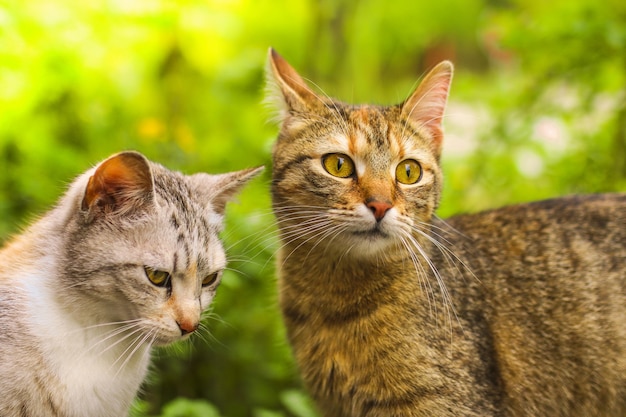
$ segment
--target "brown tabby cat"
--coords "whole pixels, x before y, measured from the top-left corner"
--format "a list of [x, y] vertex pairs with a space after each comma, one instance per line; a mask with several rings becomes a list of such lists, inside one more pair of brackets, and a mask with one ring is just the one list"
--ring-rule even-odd
[[278, 264], [280, 271], [280, 302], [289, 337], [305, 383], [325, 416], [380, 417], [403, 416], [626, 416], [626, 194], [562, 198], [440, 220], [435, 215], [442, 185], [440, 158], [443, 135], [441, 124], [453, 71], [451, 63], [443, 62], [434, 68], [405, 102], [396, 106], [350, 105], [315, 94], [289, 64], [275, 52], [270, 50], [268, 74], [282, 124], [274, 152], [273, 203], [282, 241]]

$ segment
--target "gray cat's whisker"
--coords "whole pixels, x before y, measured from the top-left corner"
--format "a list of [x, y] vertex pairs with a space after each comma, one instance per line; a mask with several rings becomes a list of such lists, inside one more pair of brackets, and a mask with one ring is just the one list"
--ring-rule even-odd
[[141, 319], [130, 319], [132, 320], [117, 321], [101, 323], [90, 325], [79, 328], [74, 329], [67, 333], [65, 333], [69, 336], [74, 334], [78, 332], [84, 332], [88, 330], [100, 328], [113, 326], [117, 327], [121, 325], [133, 324], [141, 321]]
[[[145, 347], [146, 343], [145, 342], [152, 338], [152, 342], [156, 337], [156, 329], [151, 329], [150, 331], [141, 335], [135, 339], [129, 344], [128, 348], [124, 350], [112, 365], [113, 367], [122, 357], [126, 356], [124, 360], [120, 364], [116, 373], [115, 372], [115, 376], [118, 376], [135, 354], [140, 348]], [[150, 347], [152, 343], [148, 343], [148, 350]]]
[[[144, 329], [139, 326], [134, 326], [123, 329], [118, 329], [117, 331], [113, 332], [102, 339], [88, 348], [88, 351], [91, 351], [105, 342], [109, 342], [111, 338], [115, 340], [111, 343], [107, 344], [104, 348], [97, 353], [101, 355], [113, 349], [117, 346], [123, 343], [134, 336], [144, 333]], [[121, 335], [121, 337], [117, 338], [116, 337]]]
[[215, 337], [210, 331], [209, 327], [205, 325], [205, 324], [201, 322], [199, 329], [195, 332], [200, 339], [207, 345], [211, 346], [210, 345], [214, 343], [222, 347], [229, 348], [225, 344]]
[[136, 152], [128, 151], [113, 155], [82, 174], [73, 182], [55, 207], [0, 251], [0, 329], [0, 392], [0, 415], [46, 416], [51, 415], [103, 417], [127, 415], [134, 398], [147, 372], [153, 345], [167, 345], [181, 340], [189, 328], [199, 320], [202, 311], [210, 307], [226, 263], [226, 254], [220, 237], [226, 205], [248, 181], [262, 170], [257, 168], [215, 175], [203, 173], [188, 175], [169, 170]]

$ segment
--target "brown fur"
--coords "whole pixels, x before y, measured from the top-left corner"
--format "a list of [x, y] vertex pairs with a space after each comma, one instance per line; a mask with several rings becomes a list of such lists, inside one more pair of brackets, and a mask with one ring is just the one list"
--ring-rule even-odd
[[[408, 100], [397, 107], [353, 106], [314, 94], [285, 60], [271, 50], [268, 74], [282, 124], [274, 155], [273, 204], [283, 244], [279, 253], [280, 302], [289, 338], [304, 381], [324, 416], [379, 417], [404, 416], [626, 416], [626, 194], [563, 198], [439, 220], [433, 215], [439, 201], [442, 179], [439, 161], [442, 138], [441, 121], [452, 73], [452, 65], [443, 62], [428, 75]], [[357, 171], [349, 178], [333, 177], [320, 161], [329, 153], [341, 153], [353, 160]], [[395, 167], [406, 158], [420, 162], [423, 177], [414, 185], [404, 185], [395, 181]], [[379, 223], [372, 217], [372, 201], [391, 207]]]

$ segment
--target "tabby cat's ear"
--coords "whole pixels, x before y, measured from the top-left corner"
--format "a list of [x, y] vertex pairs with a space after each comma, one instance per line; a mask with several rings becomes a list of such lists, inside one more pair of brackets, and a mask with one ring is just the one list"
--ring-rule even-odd
[[266, 71], [267, 85], [266, 101], [271, 105], [278, 110], [280, 121], [284, 120], [287, 115], [292, 111], [299, 112], [305, 112], [310, 109], [310, 105], [316, 102], [317, 98], [316, 94], [308, 87], [302, 78], [289, 63], [272, 48], [269, 49]]
[[129, 214], [143, 209], [154, 202], [154, 189], [152, 173], [147, 159], [137, 152], [127, 151], [112, 156], [100, 164], [88, 181], [81, 204], [81, 209], [86, 212], [88, 222], [99, 216], [104, 216], [112, 214]]
[[425, 129], [428, 134], [430, 134], [435, 151], [439, 154], [441, 150], [443, 135], [442, 121], [446, 105], [453, 74], [453, 64], [449, 61], [443, 61], [436, 66], [429, 72], [409, 98], [402, 105], [402, 113], [408, 119], [419, 129]]
[[220, 215], [224, 214], [226, 203], [232, 200], [235, 196], [247, 182], [258, 175], [264, 170], [263, 166], [238, 171], [214, 175], [204, 173], [200, 173], [189, 176], [189, 181], [193, 192], [200, 196], [205, 201], [210, 204], [213, 210]]

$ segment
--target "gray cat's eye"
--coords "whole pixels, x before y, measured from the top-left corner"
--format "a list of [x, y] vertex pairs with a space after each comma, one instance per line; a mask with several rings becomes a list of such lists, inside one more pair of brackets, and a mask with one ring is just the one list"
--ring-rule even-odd
[[206, 276], [203, 280], [202, 282], [202, 286], [205, 287], [209, 286], [213, 284], [217, 281], [221, 274], [221, 271], [218, 271]]
[[170, 273], [166, 271], [157, 270], [144, 265], [144, 270], [147, 277], [151, 283], [157, 286], [162, 287], [169, 285], [170, 281]]

